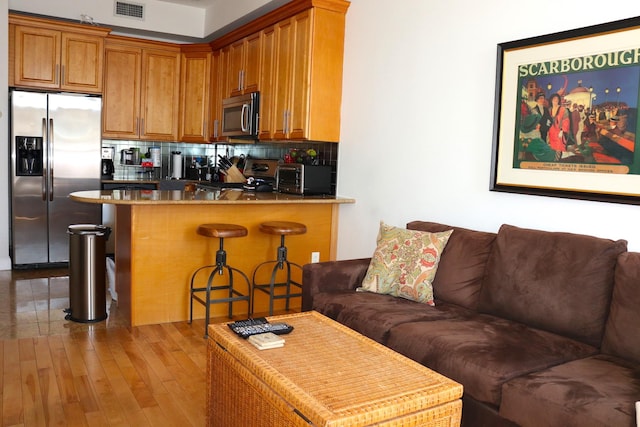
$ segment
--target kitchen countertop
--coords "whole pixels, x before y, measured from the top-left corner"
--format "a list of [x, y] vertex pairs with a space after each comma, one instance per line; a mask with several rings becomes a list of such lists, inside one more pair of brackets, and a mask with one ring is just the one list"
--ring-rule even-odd
[[99, 190], [74, 192], [69, 195], [71, 199], [78, 202], [89, 203], [123, 205], [151, 205], [218, 204], [335, 204], [344, 204], [355, 203], [355, 199], [337, 196], [326, 195], [306, 196], [273, 192], [251, 192], [234, 189], [226, 189], [224, 190], [204, 190], [188, 191], [170, 190], [166, 191], [158, 190]]
[[123, 183], [132, 184], [159, 184], [161, 180], [157, 179], [156, 180], [138, 179], [103, 179], [102, 178], [101, 183], [106, 184], [104, 183], [113, 184], [119, 184]]

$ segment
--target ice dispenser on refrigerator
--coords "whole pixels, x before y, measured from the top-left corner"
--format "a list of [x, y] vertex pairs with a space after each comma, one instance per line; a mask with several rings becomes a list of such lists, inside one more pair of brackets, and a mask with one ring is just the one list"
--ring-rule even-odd
[[43, 145], [43, 137], [25, 136], [16, 136], [15, 141], [16, 146], [15, 150], [16, 154], [16, 163], [15, 167], [17, 176], [42, 176], [43, 170], [43, 153], [42, 149]]

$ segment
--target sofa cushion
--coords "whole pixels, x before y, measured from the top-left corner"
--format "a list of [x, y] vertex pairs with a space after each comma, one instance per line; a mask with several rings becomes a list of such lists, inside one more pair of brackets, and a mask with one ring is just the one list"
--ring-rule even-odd
[[427, 304], [434, 305], [432, 282], [437, 270], [441, 252], [447, 243], [452, 230], [436, 233], [423, 232], [390, 226], [381, 222], [375, 251], [365, 277], [359, 290], [391, 295]]
[[633, 426], [635, 417], [634, 402], [640, 395], [640, 371], [638, 367], [614, 357], [605, 355], [599, 355], [574, 361], [508, 381], [503, 388], [503, 397], [499, 413], [503, 416], [516, 422], [523, 427], [554, 426], [560, 427]]
[[602, 348], [602, 352], [614, 355], [640, 364], [640, 332], [638, 328], [640, 324], [640, 253], [634, 252], [628, 252], [619, 256], [615, 274], [615, 280], [609, 317], [606, 324]]
[[316, 263], [310, 263], [303, 265], [302, 285], [302, 311], [308, 311], [313, 309], [315, 295], [321, 292], [329, 292], [347, 290], [354, 290], [361, 284], [370, 263], [370, 258], [362, 258], [360, 259], [355, 259], [335, 261], [328, 261]]
[[597, 348], [548, 332], [531, 328], [522, 324], [488, 315], [478, 314], [470, 318], [406, 323], [390, 328], [387, 346], [428, 367], [462, 384], [466, 393], [470, 394], [474, 399], [497, 406], [500, 404], [502, 384], [510, 379], [572, 360], [596, 354]]
[[611, 299], [614, 273], [617, 257], [626, 250], [626, 240], [616, 241], [577, 234], [531, 230], [503, 224], [499, 231], [487, 264], [486, 274], [480, 294], [479, 311], [521, 322], [531, 326], [567, 336], [595, 346], [600, 346]]
[[453, 229], [454, 231], [442, 253], [437, 272], [433, 282], [433, 289], [436, 300], [442, 300], [475, 310], [477, 309], [479, 296], [486, 265], [493, 243], [496, 237], [496, 233], [478, 231], [431, 222], [414, 221], [407, 224], [408, 229], [432, 232], [440, 232]]
[[320, 293], [315, 295], [313, 309], [335, 320], [380, 343], [385, 345], [390, 327], [403, 323], [421, 320], [434, 320], [469, 317], [475, 313], [470, 310], [444, 302], [438, 301], [435, 307], [410, 301], [402, 298], [396, 298], [391, 296], [366, 292], [343, 291]]

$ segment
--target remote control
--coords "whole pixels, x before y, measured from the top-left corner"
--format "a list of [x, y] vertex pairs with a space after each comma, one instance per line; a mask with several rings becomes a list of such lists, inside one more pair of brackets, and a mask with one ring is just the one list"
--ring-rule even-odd
[[243, 320], [236, 321], [228, 324], [230, 328], [248, 326], [268, 323], [267, 319], [265, 317], [262, 317], [258, 318], [250, 318]]
[[270, 332], [277, 335], [287, 334], [291, 332], [294, 328], [286, 323], [270, 323], [266, 322], [268, 323], [239, 326], [234, 326], [233, 323], [228, 324], [231, 329], [237, 334], [241, 337], [245, 339], [253, 335], [261, 334]]

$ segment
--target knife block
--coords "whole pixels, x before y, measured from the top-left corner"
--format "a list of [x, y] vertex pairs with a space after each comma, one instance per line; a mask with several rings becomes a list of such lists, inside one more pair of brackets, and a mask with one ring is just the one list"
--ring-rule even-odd
[[245, 177], [235, 165], [233, 165], [228, 169], [226, 171], [226, 177], [225, 181], [231, 183], [242, 183], [246, 182], [246, 178]]

